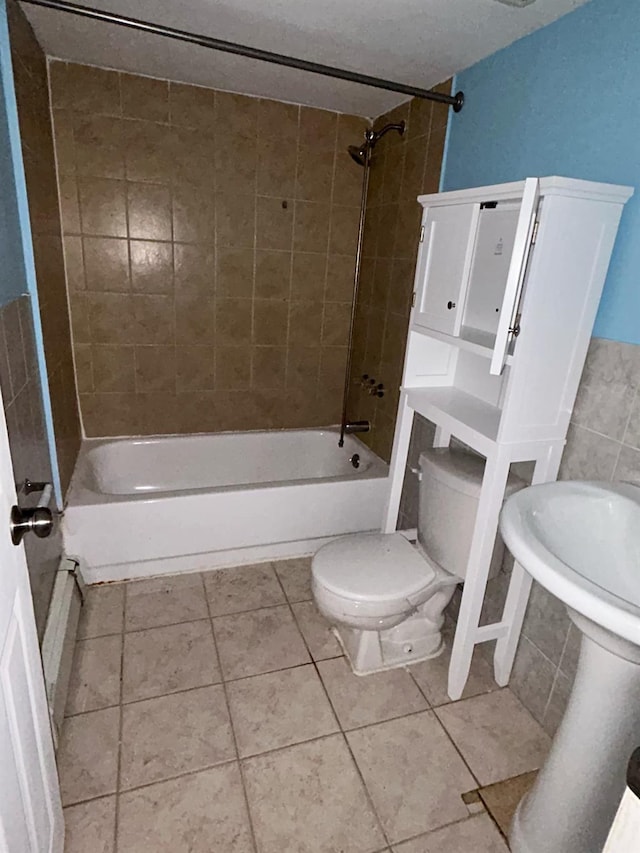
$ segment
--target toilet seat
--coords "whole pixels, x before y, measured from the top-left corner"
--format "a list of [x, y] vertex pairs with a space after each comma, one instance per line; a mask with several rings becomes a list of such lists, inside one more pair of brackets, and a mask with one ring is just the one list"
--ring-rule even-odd
[[359, 604], [390, 605], [393, 610], [395, 603], [417, 603], [425, 589], [431, 586], [436, 579], [437, 573], [424, 554], [420, 552], [401, 534], [385, 534], [374, 533], [347, 536], [331, 542], [319, 549], [313, 560], [312, 573], [314, 581], [333, 597]]

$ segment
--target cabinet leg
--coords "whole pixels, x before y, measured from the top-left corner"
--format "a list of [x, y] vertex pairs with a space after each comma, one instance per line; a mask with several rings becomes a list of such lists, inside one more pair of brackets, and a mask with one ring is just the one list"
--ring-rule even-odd
[[[532, 583], [531, 578], [517, 562], [513, 568], [503, 612], [502, 620], [508, 627], [507, 633], [497, 640], [494, 655], [494, 677], [499, 686], [506, 686], [509, 682], [525, 615]], [[554, 445], [546, 449], [544, 455], [537, 459], [532, 479], [532, 485], [554, 481], [557, 476], [564, 448], [564, 444]]]
[[406, 392], [402, 391], [398, 411], [390, 467], [388, 496], [382, 519], [382, 533], [392, 533], [396, 531], [397, 521], [403, 486], [414, 415], [414, 410], [407, 405], [407, 397]]
[[504, 493], [510, 466], [510, 451], [499, 446], [495, 453], [487, 458], [475, 523], [462, 599], [449, 670], [448, 693], [453, 701], [461, 697], [469, 674], [484, 597], [500, 512], [504, 498]]

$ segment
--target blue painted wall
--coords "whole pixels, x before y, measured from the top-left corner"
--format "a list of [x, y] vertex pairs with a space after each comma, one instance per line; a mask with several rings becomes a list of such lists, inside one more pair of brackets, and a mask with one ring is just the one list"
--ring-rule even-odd
[[558, 175], [635, 186], [636, 194], [626, 205], [594, 331], [596, 336], [640, 344], [640, 2], [636, 0], [592, 0], [587, 5], [458, 74], [455, 86], [465, 92], [466, 104], [459, 115], [451, 114], [443, 189], [456, 189], [521, 179], [528, 176]]

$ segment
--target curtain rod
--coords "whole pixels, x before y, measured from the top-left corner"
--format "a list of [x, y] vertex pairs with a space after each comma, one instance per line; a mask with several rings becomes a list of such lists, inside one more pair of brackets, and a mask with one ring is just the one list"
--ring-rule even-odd
[[63, 0], [21, 0], [25, 3], [68, 13], [182, 41], [223, 52], [247, 57], [252, 59], [297, 69], [381, 89], [392, 91], [452, 106], [455, 112], [460, 112], [464, 102], [464, 94], [459, 92], [452, 96], [355, 72], [337, 68], [244, 45], [182, 30], [110, 12], [103, 11]]

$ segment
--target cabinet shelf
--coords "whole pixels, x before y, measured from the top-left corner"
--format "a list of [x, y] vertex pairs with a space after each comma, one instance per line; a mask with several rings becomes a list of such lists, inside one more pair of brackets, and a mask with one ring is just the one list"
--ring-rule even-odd
[[416, 412], [450, 432], [460, 439], [481, 452], [488, 451], [497, 440], [502, 410], [490, 404], [454, 387], [406, 388], [408, 405]]
[[[414, 323], [412, 330], [419, 333], [424, 334], [462, 350], [467, 351], [488, 359], [492, 358], [495, 341], [495, 335], [478, 330], [463, 326], [459, 337], [442, 332]], [[505, 359], [505, 364], [510, 365], [513, 361], [513, 354], [508, 354]]]

